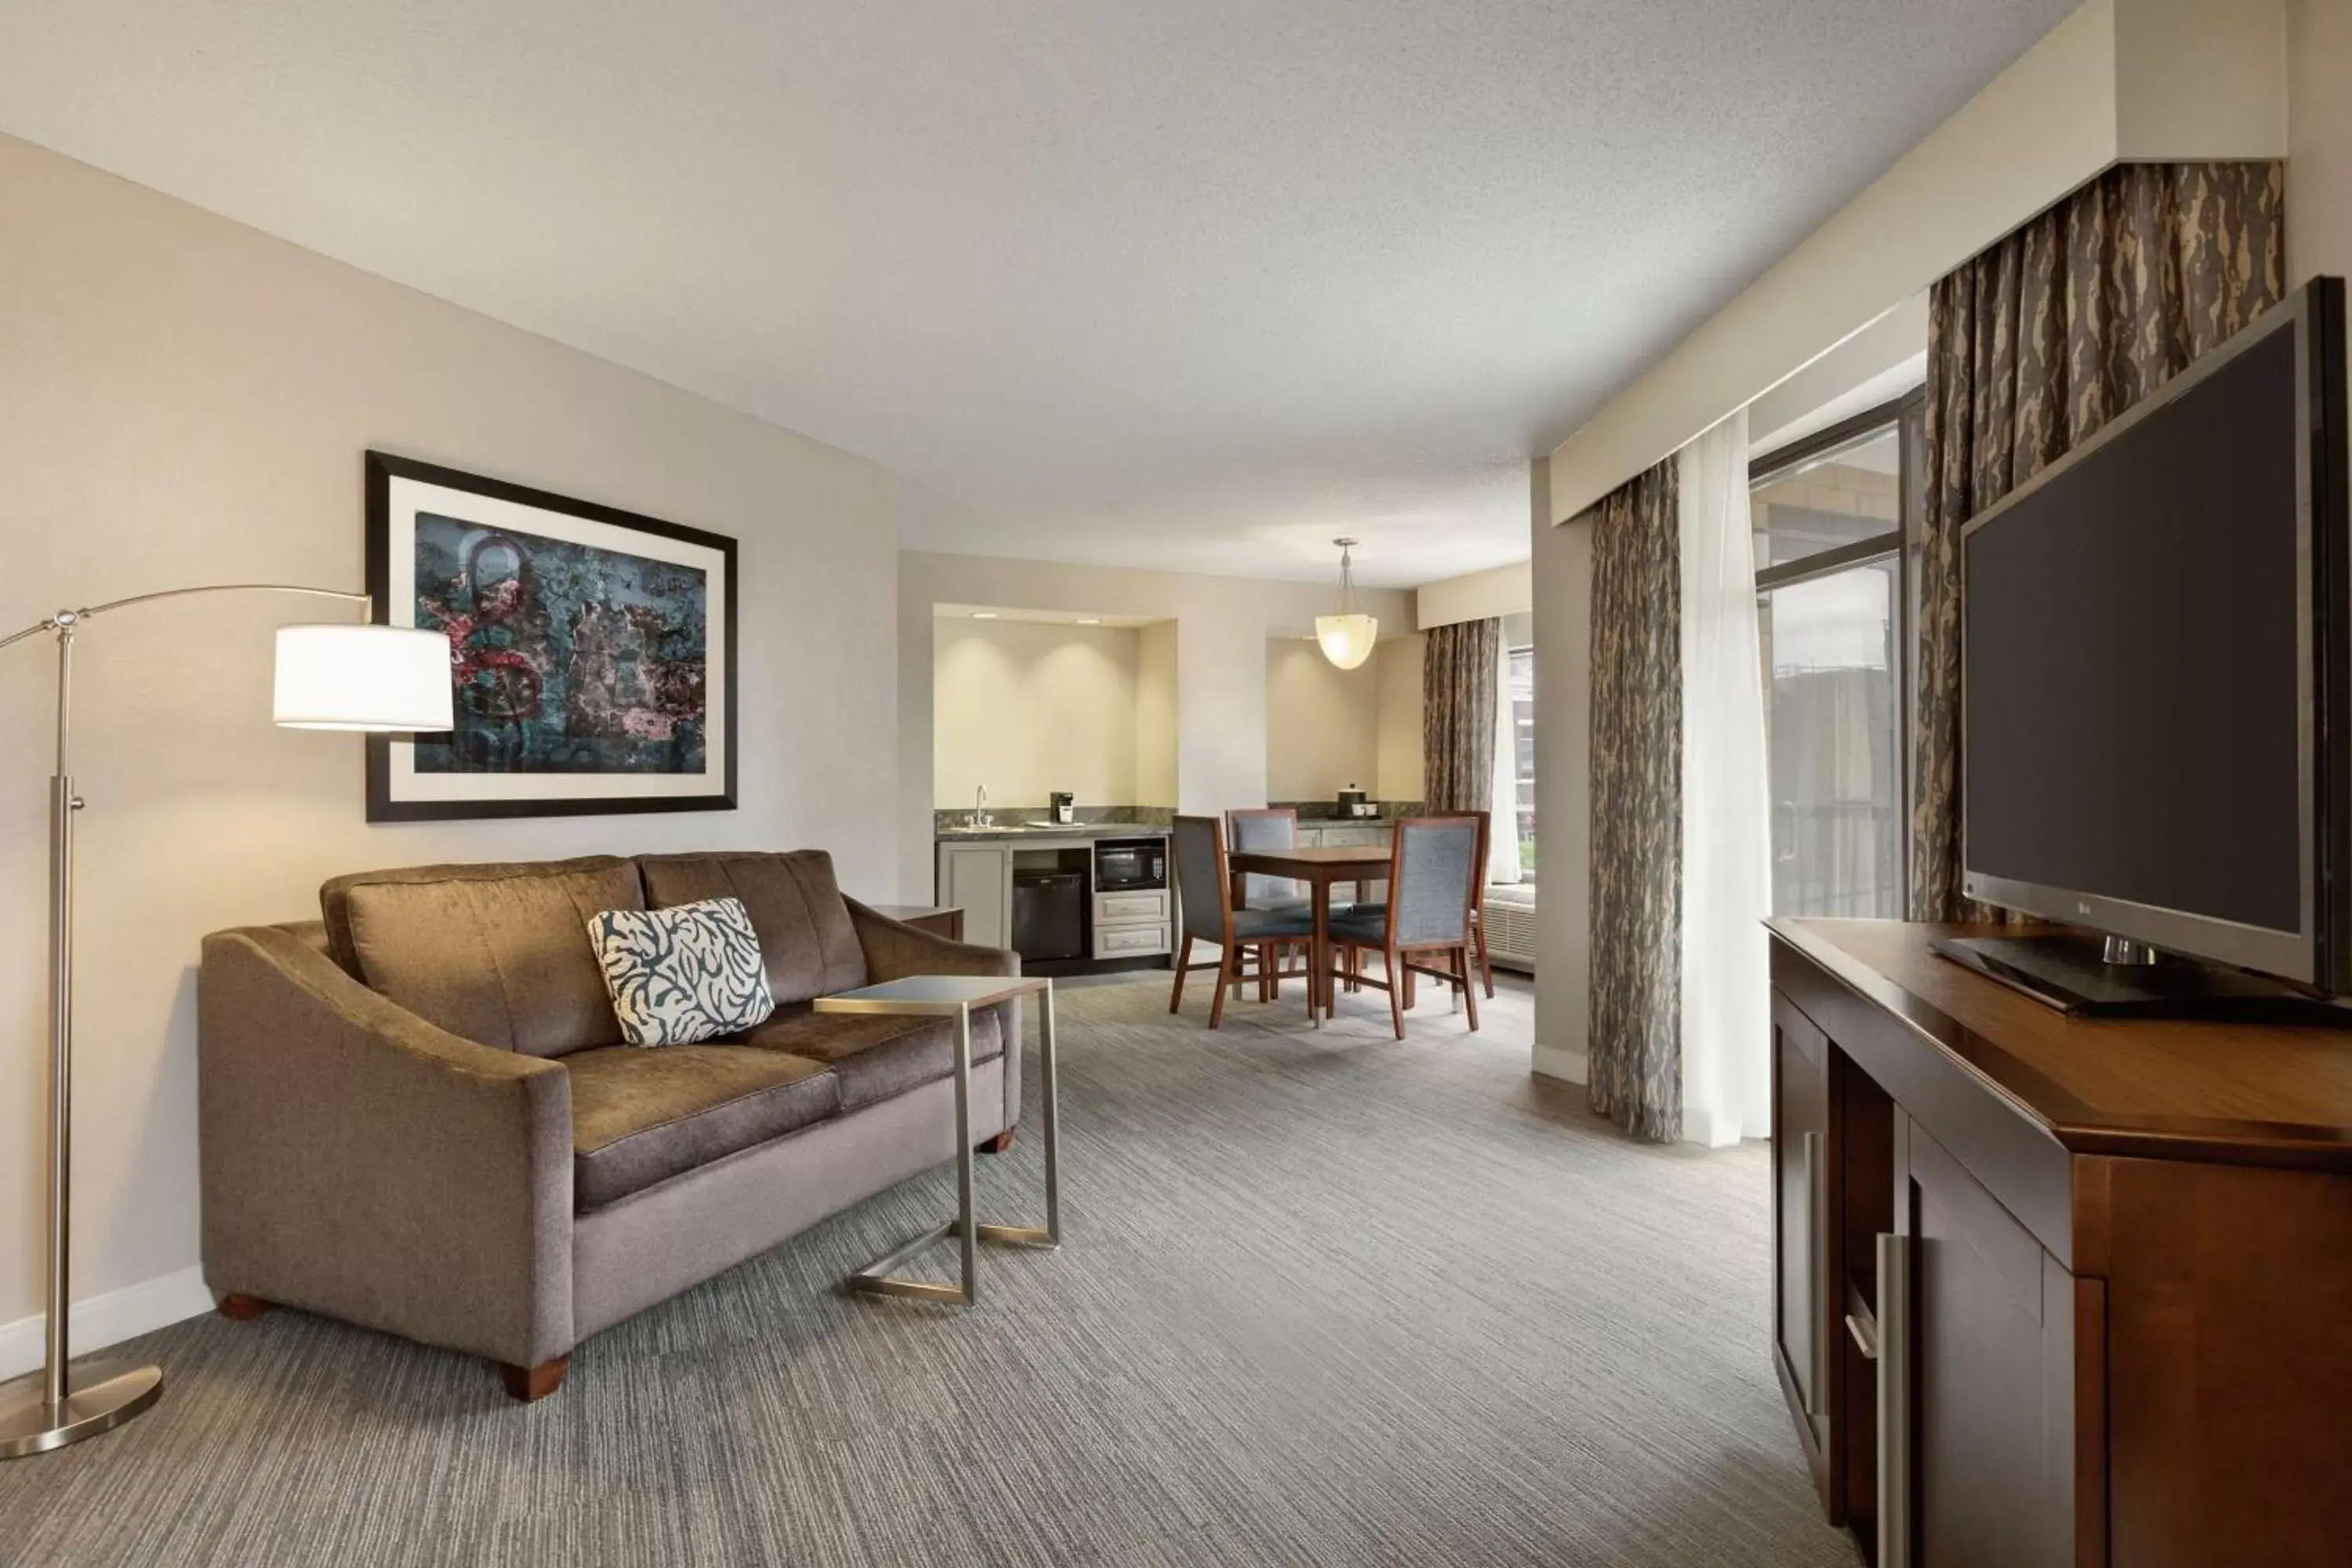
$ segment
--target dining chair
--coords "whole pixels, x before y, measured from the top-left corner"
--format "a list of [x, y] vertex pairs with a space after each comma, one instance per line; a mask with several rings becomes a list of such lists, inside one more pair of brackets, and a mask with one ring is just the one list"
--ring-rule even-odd
[[[1469, 1030], [1478, 1030], [1477, 993], [1471, 959], [1475, 940], [1471, 917], [1484, 874], [1479, 857], [1480, 827], [1474, 813], [1461, 816], [1402, 819], [1395, 825], [1387, 905], [1361, 907], [1328, 922], [1329, 936], [1343, 956], [1332, 978], [1387, 991], [1395, 1037], [1404, 1037], [1404, 1009], [1410, 1003], [1415, 974], [1425, 974], [1455, 987], [1466, 1008]], [[1384, 978], [1375, 982], [1362, 972], [1360, 956], [1369, 951], [1381, 953]], [[1432, 953], [1445, 955], [1450, 968], [1418, 961]]]
[[[1286, 850], [1297, 847], [1297, 807], [1231, 808], [1225, 814], [1228, 843], [1233, 851]], [[1255, 910], [1287, 911], [1311, 916], [1311, 902], [1301, 885], [1293, 879], [1244, 872], [1242, 907]], [[1304, 975], [1308, 942], [1286, 942], [1276, 944], [1274, 964], [1260, 967], [1260, 1000], [1277, 1000], [1282, 978]], [[1300, 967], [1290, 967], [1295, 958]]]
[[[1312, 914], [1303, 910], [1234, 909], [1223, 825], [1217, 817], [1177, 816], [1171, 821], [1176, 892], [1181, 912], [1182, 934], [1175, 963], [1170, 1012], [1179, 1012], [1188, 973], [1214, 968], [1217, 976], [1208, 1023], [1211, 1029], [1220, 1028], [1228, 988], [1237, 995], [1244, 979], [1254, 973], [1265, 995], [1271, 949], [1278, 944], [1312, 939]], [[1220, 954], [1214, 963], [1192, 963], [1191, 953], [1195, 941], [1216, 944]], [[1244, 970], [1245, 960], [1255, 964], [1255, 971]]]
[[1471, 918], [1471, 927], [1476, 961], [1480, 970], [1486, 996], [1491, 1000], [1496, 994], [1492, 965], [1488, 953], [1486, 922], [1484, 918], [1485, 896], [1489, 880], [1492, 811], [1479, 810], [1473, 813], [1478, 823], [1476, 856]]
[[[1491, 1000], [1496, 994], [1489, 954], [1484, 910], [1491, 843], [1492, 812], [1486, 809], [1455, 815], [1475, 817], [1478, 826], [1475, 877], [1471, 914], [1472, 945], [1486, 996]], [[1370, 902], [1356, 906], [1366, 913], [1381, 906]], [[1349, 990], [1356, 989], [1360, 976], [1350, 973]]]

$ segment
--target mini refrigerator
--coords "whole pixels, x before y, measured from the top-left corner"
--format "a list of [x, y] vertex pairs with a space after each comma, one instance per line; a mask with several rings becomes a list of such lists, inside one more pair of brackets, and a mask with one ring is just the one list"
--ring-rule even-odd
[[1086, 876], [1083, 871], [1015, 871], [1013, 890], [1013, 947], [1027, 961], [1084, 958], [1087, 952], [1087, 910]]

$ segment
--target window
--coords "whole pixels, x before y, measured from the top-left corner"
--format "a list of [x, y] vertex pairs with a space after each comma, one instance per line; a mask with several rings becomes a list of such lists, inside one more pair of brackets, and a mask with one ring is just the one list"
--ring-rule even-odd
[[1915, 454], [1919, 402], [1916, 396], [1871, 412], [1750, 463], [1770, 792], [1775, 914], [1899, 919], [1905, 913], [1907, 796], [1905, 726], [1911, 605], [1906, 518], [1916, 515]]
[[1515, 817], [1518, 858], [1523, 881], [1533, 882], [1536, 878], [1536, 823], [1534, 649], [1529, 646], [1507, 650], [1507, 679], [1512, 731], [1510, 748], [1515, 785]]

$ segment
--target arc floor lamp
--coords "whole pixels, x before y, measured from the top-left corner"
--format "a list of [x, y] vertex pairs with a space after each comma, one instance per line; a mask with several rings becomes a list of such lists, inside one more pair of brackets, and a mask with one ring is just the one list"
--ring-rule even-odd
[[[117, 1427], [153, 1404], [161, 1392], [161, 1368], [107, 1359], [68, 1366], [74, 858], [75, 813], [83, 807], [71, 777], [71, 683], [75, 637], [86, 622], [118, 610], [168, 598], [226, 592], [292, 593], [369, 605], [366, 595], [290, 584], [230, 583], [150, 593], [57, 614], [0, 639], [0, 647], [52, 633], [57, 651], [56, 761], [49, 798], [50, 1069], [45, 1364], [41, 1371], [0, 1386], [0, 1458], [47, 1452]], [[284, 727], [359, 731], [445, 731], [453, 725], [448, 642], [442, 633], [361, 623], [282, 626], [276, 635], [275, 721]]]

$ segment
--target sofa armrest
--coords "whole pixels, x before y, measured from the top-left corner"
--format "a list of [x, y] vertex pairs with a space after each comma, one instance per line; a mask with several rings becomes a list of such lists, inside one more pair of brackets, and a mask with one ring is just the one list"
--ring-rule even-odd
[[[953, 941], [886, 917], [855, 900], [845, 898], [873, 983], [920, 974], [967, 974], [1013, 976], [1022, 973], [1022, 957], [1015, 951]], [[1022, 1009], [1019, 998], [995, 1005], [1003, 1049], [1003, 1103], [1002, 1128], [1008, 1131], [1019, 1122], [1022, 1098]]]
[[1013, 976], [1021, 973], [1021, 956], [1013, 951], [953, 941], [886, 917], [853, 899], [845, 899], [872, 980], [875, 984], [920, 974], [961, 974]]
[[569, 1075], [561, 1063], [483, 1046], [444, 1031], [353, 980], [316, 947], [287, 930], [248, 927], [205, 938], [198, 989], [203, 1257], [207, 1281], [217, 1290], [245, 1293], [522, 1366], [537, 1365], [572, 1349], [572, 1134]]

